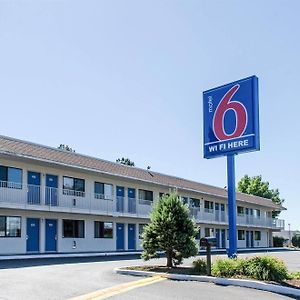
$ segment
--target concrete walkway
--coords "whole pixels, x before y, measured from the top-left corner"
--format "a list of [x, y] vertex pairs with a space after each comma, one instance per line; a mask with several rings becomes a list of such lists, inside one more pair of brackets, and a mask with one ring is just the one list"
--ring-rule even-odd
[[[28, 254], [4, 255], [0, 255], [0, 261], [9, 260], [20, 260], [31, 259], [66, 258], [71, 258], [98, 257], [127, 256], [136, 255], [140, 255], [143, 251], [114, 251], [110, 252], [88, 252], [66, 253], [50, 253]], [[288, 248], [244, 248], [238, 250], [238, 254], [258, 252], [274, 252], [291, 251], [295, 251]], [[226, 249], [212, 249], [212, 254], [216, 255], [220, 254], [221, 255], [226, 255]], [[204, 250], [200, 250], [198, 255], [205, 255], [206, 251]]]

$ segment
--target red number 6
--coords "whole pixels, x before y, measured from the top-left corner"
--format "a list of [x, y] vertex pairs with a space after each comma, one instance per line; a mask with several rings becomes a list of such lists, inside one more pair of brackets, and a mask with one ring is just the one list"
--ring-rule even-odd
[[[226, 140], [239, 137], [243, 134], [246, 128], [247, 124], [247, 112], [245, 106], [241, 102], [235, 101], [230, 101], [239, 88], [239, 83], [230, 89], [224, 96], [218, 105], [214, 114], [213, 121], [213, 129], [214, 133], [218, 140]], [[224, 126], [224, 120], [226, 112], [231, 109], [235, 112], [236, 124], [235, 130], [230, 134], [226, 134]]]

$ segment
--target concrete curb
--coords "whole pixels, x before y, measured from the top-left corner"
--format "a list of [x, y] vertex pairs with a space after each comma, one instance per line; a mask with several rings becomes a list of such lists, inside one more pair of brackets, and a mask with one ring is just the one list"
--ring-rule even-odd
[[107, 257], [122, 256], [139, 255], [143, 252], [141, 251], [135, 251], [129, 252], [107, 252], [85, 253], [68, 253], [46, 254], [36, 254], [14, 255], [4, 255], [0, 256], [0, 263], [1, 261], [12, 260], [19, 260], [34, 259], [38, 259], [59, 258], [79, 258], [100, 257]]
[[239, 279], [234, 279], [224, 278], [205, 276], [192, 275], [174, 274], [170, 274], [146, 271], [131, 270], [127, 270], [123, 268], [115, 268], [114, 270], [117, 274], [137, 276], [144, 276], [149, 277], [158, 275], [168, 279], [190, 281], [194, 281], [214, 283], [219, 285], [230, 286], [228, 285], [235, 286], [244, 287], [266, 291], [280, 294], [289, 296], [300, 297], [300, 289], [291, 288], [263, 282], [253, 280]]
[[[97, 252], [90, 252], [56, 253], [50, 253], [28, 254], [18, 254], [0, 255], [0, 261], [13, 260], [39, 259], [48, 258], [65, 258], [88, 257], [107, 257], [133, 255], [140, 255], [142, 252], [142, 250], [137, 250], [133, 251], [119, 251]], [[300, 251], [299, 249], [279, 248], [245, 248], [241, 249], [238, 249], [238, 254], [242, 254], [256, 252], [277, 252], [296, 251]], [[226, 249], [212, 249], [212, 254], [215, 255], [226, 254]], [[199, 250], [198, 255], [203, 256], [206, 254], [206, 250]], [[161, 251], [159, 254], [163, 256], [165, 252]]]

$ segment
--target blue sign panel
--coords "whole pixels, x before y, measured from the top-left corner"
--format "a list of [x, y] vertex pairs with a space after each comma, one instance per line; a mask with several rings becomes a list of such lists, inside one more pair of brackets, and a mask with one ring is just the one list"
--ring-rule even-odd
[[224, 155], [259, 150], [259, 120], [258, 115], [259, 111], [258, 100], [258, 79], [255, 75], [232, 83], [203, 92], [204, 133], [204, 158], [212, 158]]

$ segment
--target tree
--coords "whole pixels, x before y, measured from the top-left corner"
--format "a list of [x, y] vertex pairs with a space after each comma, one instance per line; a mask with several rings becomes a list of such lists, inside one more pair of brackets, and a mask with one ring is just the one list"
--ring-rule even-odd
[[69, 146], [64, 144], [60, 144], [57, 148], [61, 150], [62, 150], [70, 152], [75, 152], [75, 150], [74, 150], [70, 147]]
[[[280, 198], [279, 191], [278, 189], [270, 189], [269, 186], [269, 182], [265, 181], [266, 182], [262, 181], [262, 175], [250, 177], [248, 175], [244, 175], [238, 183], [238, 188], [236, 189], [240, 192], [253, 195], [258, 196], [269, 199], [270, 199], [276, 204], [281, 206], [284, 201], [284, 199]], [[280, 211], [275, 211], [272, 213], [273, 217], [277, 217], [280, 213]]]
[[283, 246], [286, 241], [287, 240], [282, 237], [276, 236], [274, 236], [273, 239], [273, 247], [283, 247]]
[[300, 235], [298, 234], [294, 234], [292, 238], [292, 245], [296, 247], [300, 248]]
[[123, 158], [120, 159], [119, 157], [116, 161], [116, 162], [121, 164], [131, 166], [135, 166], [135, 163], [128, 158], [121, 157]]
[[194, 220], [189, 218], [189, 208], [181, 202], [176, 192], [174, 192], [169, 195], [165, 195], [158, 200], [151, 213], [150, 218], [150, 223], [145, 226], [142, 245], [144, 250], [142, 254], [142, 257], [145, 261], [158, 256], [157, 251], [165, 251], [167, 259], [167, 267], [173, 267], [173, 263], [177, 265], [182, 263], [183, 258], [186, 258], [197, 255], [198, 251], [195, 240], [198, 230]]

